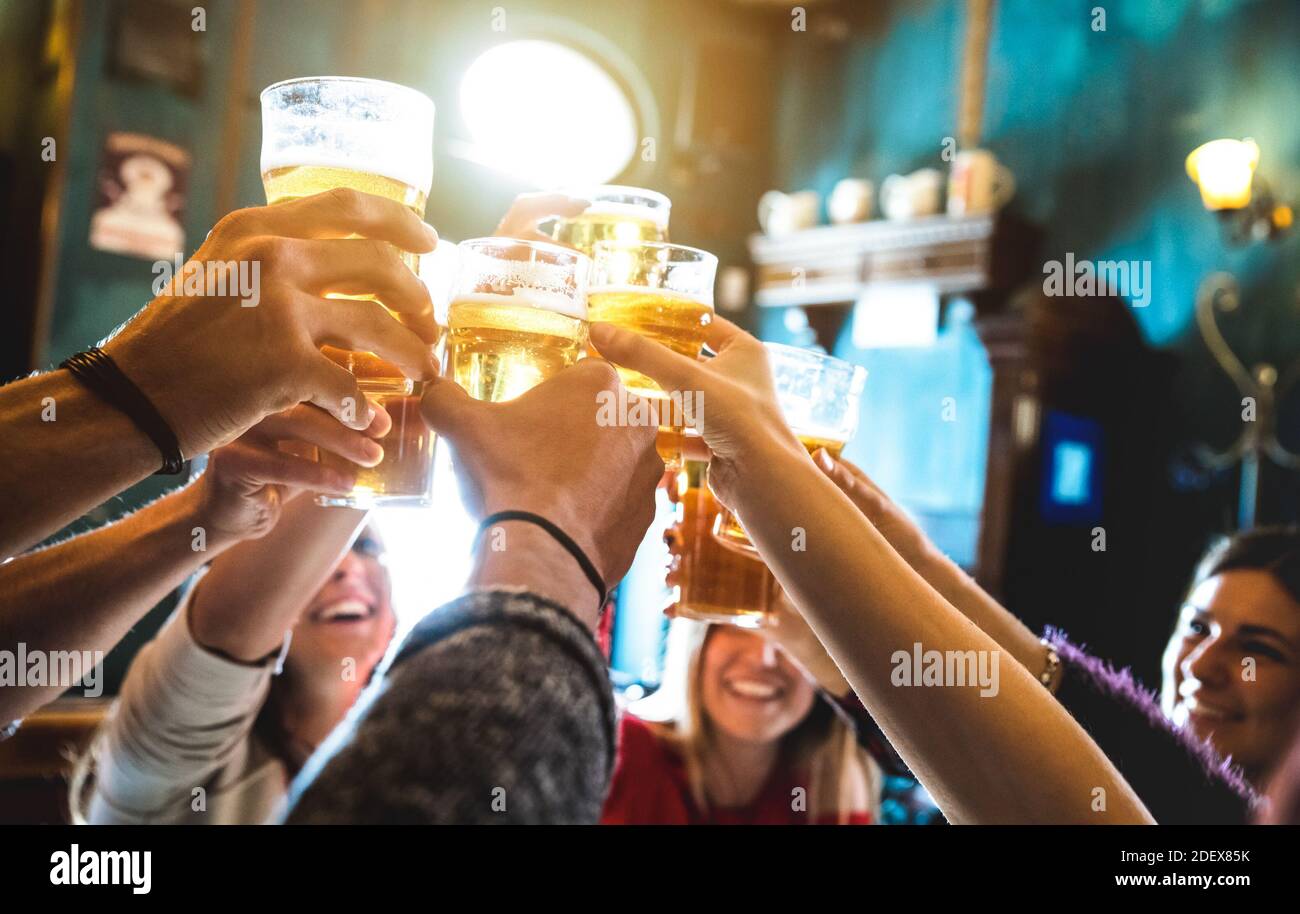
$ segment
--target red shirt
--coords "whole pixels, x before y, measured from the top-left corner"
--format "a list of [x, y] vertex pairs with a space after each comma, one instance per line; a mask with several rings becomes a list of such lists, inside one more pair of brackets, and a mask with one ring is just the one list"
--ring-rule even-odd
[[[750, 825], [792, 825], [809, 823], [808, 813], [792, 809], [794, 788], [807, 784], [797, 771], [778, 767], [751, 803], [743, 807], [699, 809], [692, 796], [684, 762], [677, 753], [657, 737], [648, 724], [629, 714], [624, 714], [620, 724], [618, 752], [610, 789], [601, 818], [601, 824]], [[849, 824], [871, 824], [870, 813], [860, 812], [849, 816]]]

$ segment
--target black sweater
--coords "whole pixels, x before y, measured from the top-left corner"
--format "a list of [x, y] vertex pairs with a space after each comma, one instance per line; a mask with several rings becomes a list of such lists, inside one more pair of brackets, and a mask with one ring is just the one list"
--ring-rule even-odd
[[612, 772], [615, 749], [615, 705], [605, 662], [588, 630], [561, 606], [531, 595], [499, 591], [468, 594], [428, 615], [408, 636], [389, 669], [307, 764], [291, 788], [288, 823], [596, 823]]

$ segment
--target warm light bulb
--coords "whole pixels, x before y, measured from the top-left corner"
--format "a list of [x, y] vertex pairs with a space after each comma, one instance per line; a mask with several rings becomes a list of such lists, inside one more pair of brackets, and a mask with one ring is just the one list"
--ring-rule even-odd
[[1250, 203], [1253, 174], [1258, 163], [1259, 149], [1253, 140], [1218, 139], [1204, 144], [1193, 151], [1186, 159], [1187, 174], [1198, 184], [1205, 207], [1210, 210], [1241, 209]]

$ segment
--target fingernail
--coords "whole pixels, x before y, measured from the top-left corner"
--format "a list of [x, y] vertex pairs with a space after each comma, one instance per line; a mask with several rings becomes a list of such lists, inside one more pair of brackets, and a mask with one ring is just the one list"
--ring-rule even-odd
[[349, 494], [355, 485], [355, 477], [336, 472], [331, 475], [332, 483], [332, 489], [335, 493], [342, 494]]
[[832, 471], [834, 467], [833, 461], [828, 452], [824, 449], [817, 449], [816, 459], [821, 468], [828, 473]]
[[431, 244], [436, 245], [439, 239], [436, 229], [426, 222], [422, 222], [426, 236]]
[[589, 334], [591, 341], [599, 347], [612, 341], [611, 337], [612, 333], [612, 327], [606, 323], [600, 322], [592, 322], [589, 327]]
[[382, 461], [384, 454], [384, 448], [376, 441], [367, 439], [363, 442], [362, 449], [364, 455], [371, 464], [377, 464]]

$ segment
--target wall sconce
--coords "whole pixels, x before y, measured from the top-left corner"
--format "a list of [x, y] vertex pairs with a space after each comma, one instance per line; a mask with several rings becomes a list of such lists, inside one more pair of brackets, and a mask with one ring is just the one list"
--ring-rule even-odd
[[1262, 469], [1269, 462], [1290, 471], [1300, 471], [1300, 454], [1288, 450], [1278, 439], [1277, 419], [1281, 397], [1300, 379], [1300, 357], [1282, 368], [1269, 363], [1259, 363], [1250, 370], [1230, 348], [1218, 325], [1217, 314], [1237, 312], [1242, 306], [1239, 285], [1229, 273], [1217, 272], [1207, 277], [1198, 288], [1195, 311], [1198, 327], [1210, 353], [1244, 398], [1250, 398], [1254, 404], [1253, 421], [1243, 421], [1240, 436], [1226, 451], [1216, 452], [1203, 444], [1195, 448], [1197, 456], [1205, 468], [1222, 473], [1240, 464], [1238, 504], [1238, 529], [1249, 529], [1255, 525], [1260, 505]]
[[1257, 144], [1249, 138], [1241, 140], [1221, 139], [1208, 142], [1193, 150], [1186, 159], [1186, 169], [1189, 176], [1198, 185], [1205, 208], [1217, 214], [1230, 241], [1240, 243], [1252, 240], [1275, 239], [1290, 229], [1293, 219], [1292, 207], [1277, 202], [1263, 179], [1255, 176], [1260, 154]]

